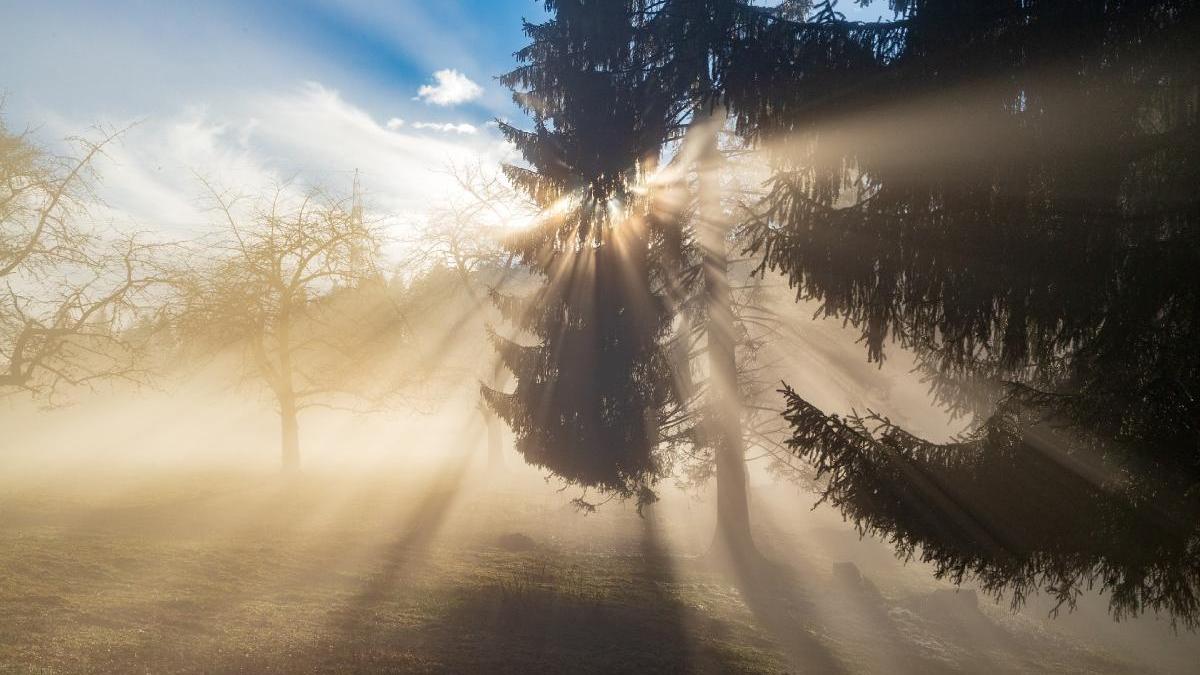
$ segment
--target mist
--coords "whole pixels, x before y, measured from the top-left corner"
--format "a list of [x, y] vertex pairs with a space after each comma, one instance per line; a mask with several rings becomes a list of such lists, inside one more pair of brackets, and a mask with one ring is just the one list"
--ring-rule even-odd
[[[781, 671], [817, 663], [831, 671], [1024, 670], [1055, 663], [1083, 663], [1100, 672], [1188, 671], [1200, 642], [1159, 615], [1113, 623], [1099, 592], [1086, 593], [1075, 610], [1052, 619], [1053, 603], [1035, 597], [1017, 610], [968, 583], [936, 581], [931, 565], [898, 559], [886, 542], [860, 535], [830, 505], [816, 506], [811, 473], [773, 448], [751, 448], [748, 472], [758, 545], [766, 556], [789, 564], [765, 580], [743, 578], [707, 557], [717, 513], [711, 484], [681, 480], [659, 487], [659, 501], [641, 515], [631, 502], [611, 501], [587, 512], [572, 502], [581, 492], [524, 463], [504, 433], [501, 464], [489, 459], [487, 425], [476, 404], [477, 377], [455, 357], [488, 348], [481, 320], [459, 316], [469, 299], [440, 297], [442, 327], [423, 340], [423, 357], [389, 362], [400, 371], [429, 358], [455, 374], [407, 386], [405, 405], [386, 410], [313, 409], [300, 416], [303, 470], [280, 475], [278, 415], [262, 391], [245, 385], [228, 358], [205, 361], [158, 388], [112, 385], [80, 394], [71, 404], [49, 408], [11, 396], [4, 401], [5, 451], [0, 481], [3, 500], [8, 634], [42, 637], [5, 658], [32, 659], [62, 671], [121, 670], [134, 664], [157, 672], [207, 667], [276, 672], [303, 670], [490, 670], [499, 659], [519, 669], [544, 667], [546, 640], [599, 670], [632, 667]], [[932, 437], [950, 437], [967, 424], [938, 411], [910, 356], [899, 350], [882, 368], [863, 361], [853, 329], [835, 320], [810, 320], [811, 309], [778, 330], [787, 335], [770, 358], [770, 378], [795, 381], [807, 395], [831, 408], [881, 409]], [[777, 282], [770, 293], [776, 303], [790, 302], [790, 293]], [[816, 631], [837, 638], [831, 644], [808, 637]]]
[[1188, 673], [1200, 662], [1200, 264], [1198, 7], [1174, 0], [1110, 4], [998, 2], [984, 11], [957, 3], [701, 0], [554, 2], [450, 2], [261, 7], [115, 6], [109, 17], [80, 6], [0, 8], [0, 57], [21, 74], [0, 79], [0, 516], [0, 672], [317, 672]]

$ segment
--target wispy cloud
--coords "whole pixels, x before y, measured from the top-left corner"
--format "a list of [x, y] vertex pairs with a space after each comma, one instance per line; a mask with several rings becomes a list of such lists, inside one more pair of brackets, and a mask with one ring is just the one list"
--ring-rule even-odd
[[476, 99], [483, 94], [483, 89], [463, 74], [453, 69], [444, 69], [434, 72], [435, 84], [426, 84], [419, 88], [417, 98], [432, 104], [443, 106], [455, 105]]
[[478, 128], [473, 125], [466, 123], [440, 123], [416, 122], [412, 124], [412, 128], [434, 130], [442, 132], [472, 135], [478, 133]]
[[[479, 160], [495, 163], [512, 150], [500, 140], [468, 124], [400, 123], [399, 117], [380, 122], [335, 90], [314, 82], [303, 86], [216, 105], [190, 107], [170, 114], [152, 116], [131, 129], [98, 168], [103, 179], [102, 194], [115, 221], [132, 221], [146, 227], [185, 234], [203, 230], [212, 217], [206, 210], [198, 175], [217, 185], [252, 195], [279, 183], [320, 184], [338, 190], [347, 190], [356, 169], [373, 210], [396, 217], [398, 223], [423, 216], [431, 198], [458, 190], [444, 171], [445, 166]], [[444, 133], [413, 133], [420, 128]]]

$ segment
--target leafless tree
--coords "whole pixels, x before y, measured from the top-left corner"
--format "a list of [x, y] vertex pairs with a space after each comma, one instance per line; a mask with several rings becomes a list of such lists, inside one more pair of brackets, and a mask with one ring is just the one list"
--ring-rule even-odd
[[[490, 170], [479, 162], [447, 166], [446, 173], [453, 178], [461, 191], [430, 211], [427, 218], [413, 228], [413, 234], [407, 241], [408, 258], [405, 265], [411, 269], [445, 268], [455, 275], [460, 289], [468, 297], [474, 316], [488, 316], [491, 310], [488, 295], [492, 289], [504, 284], [513, 269], [513, 258], [500, 244], [505, 230], [533, 216], [533, 205], [508, 183], [498, 170]], [[502, 432], [500, 420], [481, 400], [477, 407], [483, 419], [487, 433], [488, 461], [490, 468], [497, 469], [503, 465]], [[477, 365], [475, 375], [490, 387], [501, 388], [505, 372], [491, 351], [486, 363]]]
[[314, 406], [335, 407], [340, 395], [368, 396], [353, 380], [373, 346], [393, 337], [400, 323], [377, 268], [382, 236], [378, 224], [365, 220], [353, 198], [336, 197], [318, 189], [300, 191], [284, 185], [265, 198], [252, 200], [203, 182], [218, 222], [217, 231], [189, 275], [178, 321], [185, 335], [205, 337], [207, 346], [240, 349], [247, 372], [266, 384], [277, 405], [281, 423], [281, 458], [285, 472], [299, 469], [299, 412]]
[[446, 167], [445, 171], [460, 188], [459, 193], [431, 209], [427, 218], [413, 227], [414, 234], [406, 241], [409, 257], [405, 264], [418, 269], [440, 265], [454, 272], [461, 282], [463, 291], [479, 306], [484, 306], [486, 290], [476, 274], [487, 269], [508, 270], [512, 265], [512, 258], [499, 243], [507, 229], [532, 217], [536, 212], [529, 200], [511, 186], [499, 171], [491, 170], [479, 163], [465, 163]]
[[0, 119], [0, 391], [25, 391], [44, 395], [53, 403], [66, 389], [108, 378], [138, 379], [144, 374], [137, 347], [126, 330], [152, 310], [156, 289], [167, 280], [160, 261], [164, 245], [148, 242], [140, 235], [113, 231], [95, 223], [92, 212], [99, 203], [92, 189], [96, 178], [92, 164], [120, 134], [106, 131], [97, 139], [71, 138], [79, 152], [72, 156], [54, 156], [35, 145], [27, 134], [11, 134]]

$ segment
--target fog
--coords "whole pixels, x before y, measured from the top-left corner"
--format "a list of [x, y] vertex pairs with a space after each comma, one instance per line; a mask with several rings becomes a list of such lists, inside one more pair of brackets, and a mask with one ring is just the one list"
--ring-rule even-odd
[[0, 15], [0, 58], [22, 73], [0, 100], [0, 672], [1186, 673], [1200, 665], [1200, 140], [1197, 6], [1179, 1], [988, 3], [987, 12], [948, 0], [839, 3], [835, 0], [453, 1], [264, 6], [115, 5], [105, 17], [67, 1]]
[[[469, 374], [411, 386], [410, 407], [378, 411], [314, 409], [300, 415], [303, 467], [298, 474], [279, 474], [279, 419], [261, 390], [238, 383], [235, 371], [218, 358], [157, 388], [106, 385], [53, 409], [11, 396], [4, 401], [5, 451], [0, 469], [6, 577], [3, 590], [10, 629], [42, 637], [36, 644], [7, 637], [9, 648], [63, 670], [146, 668], [156, 671], [190, 670], [195, 663], [276, 673], [307, 669], [482, 669], [501, 657], [518, 669], [543, 667], [542, 639], [578, 651], [601, 669], [685, 663], [698, 670], [800, 668], [836, 672], [1018, 671], [1081, 665], [1094, 672], [1187, 672], [1200, 645], [1196, 636], [1153, 614], [1115, 624], [1100, 593], [1086, 592], [1076, 609], [1051, 618], [1052, 601], [1036, 596], [1017, 609], [974, 588], [935, 580], [930, 564], [899, 560], [885, 541], [861, 535], [830, 505], [817, 506], [810, 474], [767, 470], [774, 456], [750, 450], [749, 481], [757, 543], [777, 567], [746, 577], [707, 556], [717, 519], [711, 485], [663, 482], [658, 502], [640, 515], [632, 503], [612, 500], [589, 512], [571, 503], [582, 491], [524, 463], [504, 434], [503, 466], [488, 462], [485, 424], [474, 399], [477, 380]], [[769, 360], [772, 379], [786, 379], [832, 409], [879, 408], [932, 436], [950, 437], [966, 423], [939, 412], [902, 349], [881, 366], [866, 364], [849, 328], [834, 320], [792, 320]], [[474, 353], [484, 347], [481, 322], [452, 317], [456, 338], [432, 340], [440, 354]]]

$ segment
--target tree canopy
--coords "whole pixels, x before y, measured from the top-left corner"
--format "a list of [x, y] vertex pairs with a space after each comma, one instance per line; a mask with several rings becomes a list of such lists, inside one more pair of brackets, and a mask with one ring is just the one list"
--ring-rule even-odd
[[775, 50], [770, 41], [754, 41], [751, 60], [802, 82], [814, 71], [825, 78], [820, 92], [738, 79], [729, 92], [740, 132], [769, 151], [775, 169], [757, 228], [766, 267], [783, 271], [802, 296], [819, 300], [826, 315], [842, 317], [861, 328], [870, 359], [881, 359], [891, 340], [917, 352], [942, 403], [976, 415], [977, 425], [962, 442], [931, 445], [886, 422], [829, 416], [786, 390], [793, 447], [828, 474], [828, 496], [867, 530], [880, 532], [955, 576], [974, 572], [990, 589], [1022, 592], [1041, 583], [1065, 599], [1096, 579], [1111, 592], [1115, 613], [1162, 608], [1191, 623], [1197, 617], [1196, 486], [1200, 484], [1200, 412], [1195, 394], [1200, 384], [1200, 275], [1200, 198], [1196, 195], [1200, 93], [1195, 36], [1200, 25], [1194, 2], [988, 3], [984, 7], [929, 1], [894, 4], [899, 19], [887, 24], [851, 24], [832, 17], [794, 28], [781, 23], [776, 30], [826, 42], [820, 50]]
[[[782, 272], [801, 297], [860, 328], [870, 360], [881, 360], [892, 342], [915, 352], [940, 403], [975, 420], [962, 442], [932, 445], [888, 423], [830, 416], [786, 389], [792, 447], [829, 476], [827, 494], [865, 527], [894, 537], [903, 553], [923, 549], [948, 571], [977, 573], [995, 591], [1049, 582], [1067, 600], [1079, 582], [1102, 576], [1119, 613], [1147, 606], [1195, 616], [1195, 487], [1200, 484], [1200, 386], [1198, 141], [1200, 12], [1194, 2], [1156, 0], [1107, 3], [998, 1], [982, 3], [894, 0], [892, 21], [848, 22], [831, 1], [765, 7], [736, 0], [670, 0], [652, 3], [546, 2], [553, 20], [526, 28], [533, 42], [506, 80], [536, 124], [530, 133], [503, 127], [533, 167], [509, 172], [551, 215], [512, 245], [523, 259], [545, 271], [555, 291], [536, 307], [505, 301], [543, 341], [533, 348], [504, 347], [521, 383], [507, 415], [544, 449], [558, 443], [548, 429], [585, 429], [571, 415], [608, 400], [546, 399], [570, 363], [605, 364], [611, 393], [654, 380], [645, 369], [664, 324], [657, 309], [631, 325], [610, 318], [658, 303], [607, 290], [630, 264], [645, 289], [657, 258], [611, 256], [609, 205], [637, 203], [630, 189], [654, 158], [700, 116], [727, 109], [733, 133], [770, 161], [767, 194], [747, 222], [764, 269]], [[1065, 512], [1020, 541], [994, 536], [1019, 518], [988, 486], [988, 477], [1005, 476], [1029, 502]], [[590, 318], [570, 305], [578, 268], [605, 290], [608, 309]], [[1063, 503], [1039, 501], [1037, 479], [1065, 459]], [[632, 406], [613, 410], [628, 423], [653, 399], [625, 396]], [[932, 482], [954, 485], [952, 498], [915, 497]], [[1080, 539], [1081, 523], [1091, 522], [1108, 534]], [[1124, 555], [1153, 538], [1146, 558]], [[628, 347], [596, 359], [597, 345]], [[961, 517], [979, 521], [955, 535]]]
[[501, 79], [516, 90], [515, 100], [535, 119], [532, 132], [501, 124], [502, 132], [522, 153], [529, 167], [506, 166], [508, 177], [537, 203], [543, 213], [530, 228], [510, 236], [504, 246], [546, 282], [531, 298], [492, 294], [505, 319], [534, 339], [530, 345], [494, 336], [502, 362], [514, 374], [515, 388], [510, 394], [484, 387], [486, 400], [515, 432], [517, 450], [535, 465], [546, 467], [569, 482], [648, 502], [654, 498], [650, 487], [662, 473], [655, 453], [661, 420], [667, 416], [674, 396], [669, 365], [660, 344], [670, 327], [671, 316], [661, 293], [661, 273], [650, 250], [663, 240], [654, 219], [646, 217], [650, 200], [635, 191], [639, 177], [654, 165], [665, 120], [658, 88], [645, 76], [646, 48], [631, 48], [640, 22], [624, 3], [547, 3], [555, 19], [525, 26], [532, 43], [516, 55], [522, 65]]

